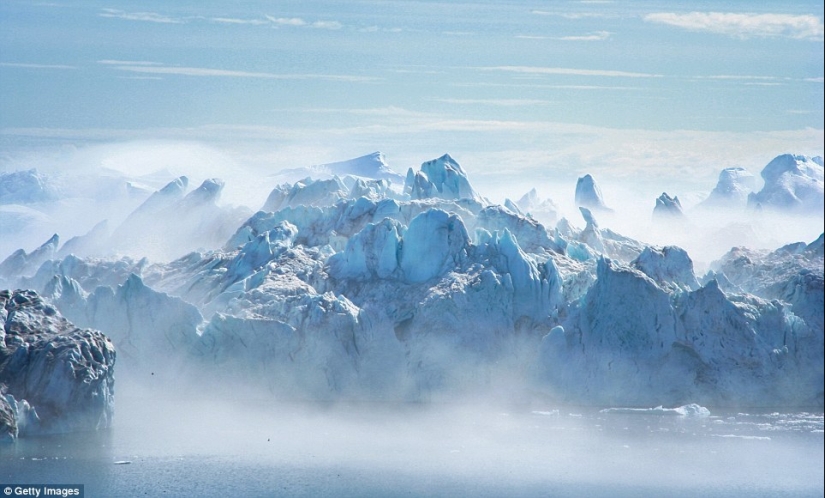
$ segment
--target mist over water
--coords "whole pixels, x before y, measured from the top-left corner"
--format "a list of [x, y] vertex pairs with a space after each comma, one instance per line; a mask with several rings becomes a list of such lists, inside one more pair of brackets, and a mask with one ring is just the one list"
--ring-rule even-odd
[[156, 389], [137, 396], [119, 395], [116, 425], [107, 431], [25, 439], [14, 446], [0, 448], [0, 476], [4, 481], [27, 482], [83, 482], [88, 496], [162, 495], [181, 496], [724, 496], [814, 496], [823, 492], [822, 414], [712, 411], [710, 415], [682, 415], [659, 411], [602, 411], [593, 407], [558, 406], [538, 401], [517, 405], [494, 402], [418, 404], [277, 402], [264, 399], [229, 399], [208, 395], [208, 387], [202, 393], [172, 396]]

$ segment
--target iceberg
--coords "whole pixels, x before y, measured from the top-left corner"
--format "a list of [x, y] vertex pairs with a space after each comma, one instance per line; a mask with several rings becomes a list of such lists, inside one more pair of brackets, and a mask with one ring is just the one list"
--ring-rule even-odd
[[59, 238], [58, 234], [54, 234], [51, 238], [36, 249], [28, 253], [23, 248], [16, 251], [0, 263], [0, 283], [5, 279], [10, 281], [14, 278], [22, 276], [28, 276], [45, 262], [53, 258], [59, 245]]
[[653, 212], [653, 219], [657, 221], [666, 221], [679, 220], [684, 218], [684, 213], [680, 202], [677, 196], [671, 197], [666, 193], [662, 193], [656, 200], [655, 206]]
[[[441, 399], [516, 383], [560, 401], [633, 408], [637, 407], [823, 405], [823, 237], [766, 252], [734, 247], [698, 281], [690, 254], [678, 246], [651, 246], [598, 225], [599, 209], [578, 208], [586, 227], [578, 229], [563, 217], [550, 229], [516, 202], [494, 205], [476, 193], [463, 169], [447, 154], [408, 174], [404, 192], [394, 191], [385, 180], [360, 177], [308, 179], [275, 187], [262, 210], [237, 220], [216, 205], [223, 183], [210, 179], [187, 195], [182, 178], [149, 198], [119, 234], [140, 234], [139, 219], [149, 220], [173, 211], [179, 215], [162, 230], [176, 230], [191, 242], [218, 225], [209, 244], [170, 260], [135, 259], [124, 255], [92, 256], [56, 250], [56, 241], [34, 259], [24, 251], [16, 257], [30, 266], [22, 274], [14, 262], [0, 265], [14, 286], [37, 290], [77, 326], [101, 329], [118, 349], [122, 375], [128, 378], [151, 372], [195, 385], [207, 381], [216, 388], [225, 380], [230, 389], [261, 389], [276, 396], [318, 399]], [[82, 254], [83, 238], [72, 244]]]
[[3, 323], [0, 333], [0, 438], [11, 440], [23, 435], [104, 429], [111, 424], [114, 411], [114, 370], [116, 355], [114, 346], [108, 338], [98, 331], [77, 328], [33, 291], [0, 291], [0, 319]]
[[207, 179], [197, 188], [187, 194], [188, 178], [181, 176], [153, 194], [136, 209], [115, 229], [106, 245], [112, 252], [137, 256], [145, 256], [155, 260], [169, 260], [196, 249], [220, 247], [238, 226], [250, 213], [249, 209], [219, 206], [218, 202], [224, 187], [224, 181], [215, 178]]
[[774, 159], [762, 170], [761, 175], [764, 181], [764, 186], [759, 192], [748, 194], [748, 206], [754, 208], [765, 208], [793, 212], [822, 215], [825, 204], [825, 195], [823, 159], [821, 156], [811, 157], [799, 155], [783, 154]]
[[576, 185], [575, 196], [575, 202], [577, 206], [593, 210], [613, 211], [605, 205], [601, 191], [594, 179], [589, 173], [584, 176], [579, 178]]
[[756, 177], [744, 168], [738, 167], [724, 168], [720, 173], [717, 184], [706, 199], [699, 204], [699, 208], [709, 208], [709, 209], [721, 207], [728, 208], [744, 207], [747, 203], [748, 195], [754, 191], [756, 187]]
[[535, 188], [534, 188], [522, 196], [519, 200], [515, 202], [515, 206], [520, 210], [519, 214], [523, 213], [530, 217], [548, 225], [553, 225], [559, 220], [559, 209], [551, 199], [540, 199]]
[[55, 200], [59, 198], [59, 190], [49, 177], [40, 173], [35, 168], [30, 170], [18, 171], [7, 173], [0, 173], [0, 205], [7, 204], [19, 204], [23, 205], [51, 201]]
[[446, 199], [472, 199], [483, 203], [483, 198], [473, 189], [463, 168], [448, 153], [439, 158], [423, 163], [419, 171], [414, 173], [411, 167], [408, 171], [404, 186], [404, 193], [409, 194], [412, 199], [425, 199], [435, 197]]

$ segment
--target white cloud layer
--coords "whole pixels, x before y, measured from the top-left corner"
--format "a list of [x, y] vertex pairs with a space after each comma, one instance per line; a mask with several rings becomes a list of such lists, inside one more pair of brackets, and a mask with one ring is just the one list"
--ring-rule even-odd
[[771, 13], [761, 14], [741, 13], [705, 12], [692, 12], [684, 14], [661, 12], [644, 15], [644, 21], [669, 25], [693, 31], [703, 31], [726, 35], [743, 39], [755, 37], [781, 37], [804, 40], [822, 41], [824, 31], [823, 22], [819, 17], [811, 15], [794, 15]]
[[130, 12], [114, 9], [104, 9], [98, 16], [109, 18], [115, 18], [127, 20], [149, 22], [169, 24], [179, 24], [183, 21], [176, 19], [156, 13], [150, 12]]
[[51, 69], [72, 70], [77, 68], [71, 65], [51, 64], [23, 63], [16, 63], [0, 62], [0, 67], [11, 67], [31, 69]]
[[606, 40], [610, 37], [611, 33], [607, 31], [599, 31], [586, 35], [564, 36], [555, 38], [555, 39], [565, 41], [601, 41]]
[[520, 66], [494, 66], [492, 67], [483, 67], [478, 69], [493, 71], [498, 71], [529, 74], [545, 74], [562, 75], [585, 76], [616, 77], [641, 78], [655, 78], [662, 77], [662, 75], [656, 74], [633, 72], [609, 70], [599, 70], [568, 68], [552, 67]]
[[257, 72], [211, 68], [176, 66], [168, 66], [146, 61], [131, 62], [127, 61], [102, 60], [97, 62], [111, 66], [116, 70], [136, 73], [158, 75], [172, 75], [198, 77], [214, 77], [247, 78], [282, 80], [319, 80], [360, 83], [374, 83], [380, 81], [380, 78], [355, 75], [298, 73], [279, 73]]

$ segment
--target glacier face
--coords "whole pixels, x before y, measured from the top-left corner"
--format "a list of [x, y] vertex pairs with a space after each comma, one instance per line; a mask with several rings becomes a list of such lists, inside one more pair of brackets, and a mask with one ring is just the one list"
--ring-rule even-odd
[[[408, 172], [402, 190], [381, 178], [308, 178], [273, 189], [262, 210], [212, 233], [224, 235], [224, 240], [171, 261], [66, 255], [53, 251], [34, 268], [6, 265], [5, 282], [38, 290], [74, 323], [106, 332], [119, 350], [125, 375], [153, 372], [268, 391], [277, 396], [318, 398], [427, 399], [504, 387], [504, 391], [530, 390], [571, 402], [648, 406], [697, 403], [716, 405], [823, 405], [822, 240], [789, 246], [770, 253], [735, 249], [698, 280], [690, 256], [677, 246], [654, 247], [599, 226], [597, 215], [604, 204], [593, 180], [580, 191], [596, 198], [595, 211], [582, 205], [583, 229], [562, 218], [552, 227], [525, 213], [537, 207], [550, 208], [533, 193], [517, 202], [496, 206], [475, 192], [463, 168], [447, 154]], [[213, 204], [223, 185], [213, 179], [186, 196], [182, 178], [150, 197], [119, 233], [142, 233], [136, 226], [163, 213], [194, 211], [200, 214], [175, 221], [184, 235], [203, 230], [204, 213], [224, 213]]]

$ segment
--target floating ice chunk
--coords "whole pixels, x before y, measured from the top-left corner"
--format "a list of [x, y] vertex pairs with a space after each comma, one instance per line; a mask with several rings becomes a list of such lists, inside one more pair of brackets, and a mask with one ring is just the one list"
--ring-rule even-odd
[[634, 414], [649, 414], [672, 415], [677, 415], [683, 417], [698, 417], [700, 418], [709, 417], [711, 413], [708, 409], [695, 403], [691, 403], [673, 408], [666, 408], [659, 406], [652, 408], [628, 408], [620, 407], [608, 408], [600, 410], [601, 413]]

